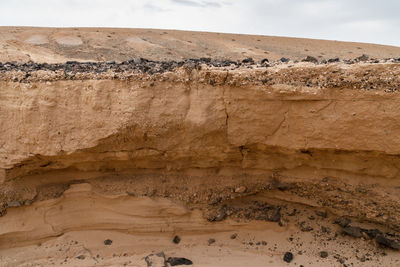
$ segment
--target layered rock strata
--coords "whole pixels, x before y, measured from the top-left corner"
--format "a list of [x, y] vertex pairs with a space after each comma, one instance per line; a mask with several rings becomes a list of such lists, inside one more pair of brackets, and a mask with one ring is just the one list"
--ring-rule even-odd
[[[0, 245], [14, 246], [53, 237], [77, 229], [115, 229], [140, 232], [158, 231], [159, 227], [173, 231], [174, 226], [204, 232], [205, 226], [201, 218], [213, 222], [227, 219], [264, 220], [286, 223], [281, 215], [288, 204], [305, 205], [334, 215], [377, 224], [389, 231], [400, 231], [400, 217], [398, 210], [400, 183], [399, 170], [400, 162], [399, 113], [400, 65], [395, 59], [385, 63], [359, 62], [355, 64], [271, 63], [220, 61], [204, 59], [175, 62], [163, 62], [140, 59], [119, 63], [88, 63], [70, 62], [63, 64], [8, 63], [0, 64], [0, 200], [2, 229], [0, 233]], [[65, 221], [66, 216], [88, 213], [87, 220]], [[32, 224], [14, 224], [27, 214], [32, 217]], [[133, 196], [161, 199], [157, 204], [148, 200], [126, 199]], [[162, 226], [165, 219], [174, 221], [173, 228]], [[186, 208], [199, 209], [201, 214], [194, 215]], [[258, 202], [243, 205], [255, 196]], [[138, 208], [137, 214], [130, 211], [129, 206]], [[27, 213], [15, 213], [23, 208]], [[102, 209], [110, 210], [108, 215]]]

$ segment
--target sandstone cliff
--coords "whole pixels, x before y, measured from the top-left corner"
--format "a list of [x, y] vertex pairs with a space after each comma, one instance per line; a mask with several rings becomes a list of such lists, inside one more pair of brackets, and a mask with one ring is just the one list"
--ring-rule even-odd
[[[253, 221], [277, 222], [282, 226], [293, 223], [306, 232], [308, 228], [300, 215], [292, 222], [293, 207], [310, 209], [333, 218], [344, 217], [360, 223], [372, 223], [381, 234], [372, 234], [362, 227], [359, 231], [376, 242], [392, 248], [400, 247], [395, 235], [385, 234], [400, 231], [400, 215], [398, 211], [400, 183], [399, 175], [400, 157], [399, 116], [400, 64], [396, 57], [385, 59], [380, 56], [328, 63], [238, 60], [236, 53], [224, 52], [230, 59], [147, 60], [138, 58], [127, 61], [107, 62], [62, 62], [69, 48], [64, 48], [59, 60], [37, 64], [7, 50], [1, 56], [21, 60], [0, 64], [0, 215], [0, 248], [20, 247], [66, 235], [75, 231], [110, 230], [133, 234], [141, 233], [186, 231], [196, 233], [229, 231], [248, 226]], [[371, 45], [371, 56], [375, 51], [400, 54], [400, 48], [381, 48]], [[42, 42], [32, 54], [36, 56], [55, 47], [44, 47], [49, 42]], [[143, 48], [143, 54], [154, 52], [152, 46]], [[90, 45], [74, 39], [73, 46]], [[56, 40], [73, 41], [65, 36]], [[353, 227], [346, 229], [355, 236]], [[98, 261], [92, 254], [88, 258]]]

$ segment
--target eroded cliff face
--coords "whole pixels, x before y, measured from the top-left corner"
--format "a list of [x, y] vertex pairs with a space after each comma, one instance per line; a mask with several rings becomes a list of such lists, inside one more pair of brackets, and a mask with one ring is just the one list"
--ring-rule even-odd
[[[9, 65], [0, 74], [0, 215], [0, 248], [15, 247], [45, 240], [78, 230], [105, 230], [116, 229], [130, 233], [147, 233], [157, 231], [175, 232], [178, 228], [198, 232], [223, 230], [212, 224], [229, 218], [238, 222], [224, 227], [224, 231], [243, 226], [243, 221], [259, 220], [277, 222], [283, 226], [290, 222], [294, 207], [307, 207], [334, 217], [344, 216], [355, 221], [373, 223], [381, 227], [382, 235], [388, 231], [400, 232], [400, 215], [398, 211], [400, 184], [400, 121], [399, 114], [400, 64], [393, 60], [385, 63], [360, 62], [352, 65], [338, 63], [317, 65], [312, 63], [262, 65], [253, 63], [216, 66], [207, 61], [188, 61], [162, 67], [158, 62], [106, 63], [93, 64], [73, 62], [64, 65]], [[385, 245], [395, 248], [398, 244], [393, 237]], [[300, 218], [294, 223], [304, 230], [308, 229]], [[26, 215], [31, 217], [30, 222], [23, 222]]]

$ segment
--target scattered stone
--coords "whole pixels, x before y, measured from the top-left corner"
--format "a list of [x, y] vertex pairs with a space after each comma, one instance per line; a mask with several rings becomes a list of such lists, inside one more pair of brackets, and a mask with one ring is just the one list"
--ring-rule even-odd
[[341, 227], [345, 227], [351, 223], [351, 220], [347, 218], [343, 217], [342, 217], [335, 219], [334, 223], [340, 225]]
[[85, 255], [80, 255], [76, 257], [76, 258], [80, 260], [84, 260], [85, 259]]
[[309, 56], [306, 57], [306, 58], [302, 60], [304, 62], [308, 62], [315, 63], [315, 64], [319, 62], [318, 61], [315, 57]]
[[266, 241], [262, 241], [261, 243], [264, 247], [265, 245], [266, 247], [267, 243]]
[[201, 59], [200, 57], [200, 61], [204, 62], [205, 63], [210, 63], [211, 62], [211, 58], [202, 57]]
[[230, 238], [232, 239], [236, 239], [237, 235], [237, 233], [233, 233], [235, 234], [232, 234]]
[[327, 258], [328, 256], [328, 252], [324, 251], [321, 251], [320, 253], [320, 257], [323, 258]]
[[167, 267], [167, 263], [165, 259], [165, 255], [164, 252], [162, 252], [155, 254], [151, 254], [145, 257], [145, 262], [146, 260], [147, 267]]
[[308, 224], [304, 221], [302, 221], [302, 223], [301, 221], [299, 225], [301, 230], [301, 231], [305, 232], [309, 232], [313, 230], [313, 228]]
[[333, 258], [334, 257], [339, 263], [343, 264], [343, 266], [347, 266], [345, 263], [345, 262], [348, 258], [344, 256], [342, 256], [338, 254], [334, 254]]
[[293, 254], [290, 252], [286, 252], [284, 255], [283, 260], [286, 262], [290, 263], [293, 259]]
[[210, 245], [216, 242], [217, 241], [213, 238], [210, 238], [208, 241], [208, 245]]
[[242, 63], [247, 63], [254, 64], [254, 62], [253, 58], [249, 57], [249, 58], [244, 59], [243, 58]]
[[279, 207], [272, 209], [268, 210], [267, 215], [267, 220], [273, 222], [279, 222], [281, 218], [280, 209], [280, 207]]
[[331, 63], [338, 62], [341, 60], [338, 58], [330, 58], [332, 59], [328, 59], [328, 63]]
[[227, 216], [227, 214], [225, 208], [222, 208], [220, 209], [209, 213], [207, 217], [207, 220], [211, 222], [215, 222], [224, 220]]
[[286, 63], [290, 61], [290, 60], [284, 57], [283, 56], [280, 60], [281, 62]]
[[169, 257], [167, 261], [171, 266], [186, 265], [191, 265], [194, 263], [190, 260], [185, 258], [175, 257]]
[[369, 58], [369, 56], [365, 54], [364, 54], [360, 56], [355, 59], [355, 60], [359, 62], [362, 61], [367, 61]]
[[237, 188], [235, 188], [235, 193], [242, 193], [246, 192], [247, 188], [245, 186], [241, 186]]
[[386, 247], [388, 247], [396, 250], [400, 250], [400, 242], [396, 240], [390, 239], [386, 237], [383, 235], [377, 235], [375, 239], [377, 243]]
[[113, 241], [109, 239], [107, 239], [104, 241], [104, 245], [111, 245]]
[[343, 228], [343, 233], [344, 233], [351, 236], [359, 238], [363, 236], [362, 233], [362, 229], [360, 227], [347, 225], [347, 226]]
[[363, 233], [368, 234], [366, 235], [370, 238], [375, 238], [379, 235], [383, 235], [383, 234], [380, 230], [376, 229], [363, 229]]
[[178, 244], [180, 243], [181, 239], [180, 237], [176, 235], [173, 239], [173, 243]]
[[261, 60], [261, 64], [263, 65], [269, 63], [269, 60], [266, 58], [265, 58]]
[[327, 218], [327, 212], [325, 211], [316, 211], [316, 213], [315, 211], [316, 215], [324, 218]]

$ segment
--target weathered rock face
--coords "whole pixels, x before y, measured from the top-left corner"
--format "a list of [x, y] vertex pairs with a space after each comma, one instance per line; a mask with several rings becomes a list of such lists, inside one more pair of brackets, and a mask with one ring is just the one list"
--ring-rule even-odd
[[[152, 75], [136, 74], [124, 80], [90, 77], [79, 80], [58, 79], [45, 72], [38, 75], [28, 82], [2, 81], [1, 130], [1, 142], [2, 146], [0, 162], [6, 181], [24, 175], [74, 167], [78, 170], [89, 171], [139, 169], [154, 169], [181, 170], [193, 168], [239, 168], [243, 170], [291, 171], [300, 168], [309, 170], [319, 177], [332, 176], [352, 176], [396, 178], [398, 174], [397, 156], [400, 152], [400, 140], [397, 134], [398, 129], [397, 106], [400, 98], [397, 92], [400, 82], [397, 74], [400, 70], [398, 64], [353, 66], [349, 71], [339, 66], [318, 67], [301, 65], [290, 69], [229, 70], [220, 68], [200, 70], [182, 67], [173, 72]], [[380, 88], [367, 90], [361, 88], [373, 82], [367, 76], [380, 77]], [[329, 72], [338, 72], [335, 82], [327, 78], [325, 88], [323, 76]], [[366, 77], [364, 82], [359, 82], [358, 76]]]
[[[62, 185], [48, 197], [60, 195], [68, 186], [68, 181], [93, 179], [121, 174], [136, 174], [147, 172], [153, 175], [196, 177], [207, 181], [216, 177], [222, 181], [228, 177], [246, 177], [249, 186], [261, 176], [266, 182], [289, 181], [297, 186], [289, 186], [295, 194], [349, 215], [382, 223], [398, 229], [400, 221], [396, 212], [397, 194], [400, 149], [398, 107], [400, 97], [398, 93], [400, 68], [399, 64], [358, 64], [349, 68], [345, 65], [317, 65], [306, 63], [300, 63], [290, 68], [279, 66], [268, 68], [247, 69], [239, 66], [222, 68], [185, 65], [174, 70], [155, 74], [128, 71], [102, 74], [87, 73], [74, 80], [64, 78], [52, 70], [32, 71], [27, 79], [16, 82], [7, 80], [12, 75], [24, 76], [23, 72], [5, 72], [1, 84], [1, 162], [3, 186], [0, 199], [5, 207], [16, 201], [30, 203], [38, 197], [41, 185], [60, 183], [58, 176], [64, 176]], [[324, 191], [342, 188], [341, 183], [355, 187], [344, 191], [349, 196], [342, 196], [345, 200], [333, 199]], [[367, 207], [372, 199], [377, 202], [379, 212], [384, 210], [385, 216], [377, 216], [373, 208], [369, 214]], [[372, 192], [357, 196], [358, 185], [366, 187]], [[314, 182], [330, 178], [329, 189]], [[258, 191], [265, 189], [265, 185], [257, 184], [251, 190]], [[21, 191], [19, 187], [30, 180], [29, 189]]]
[[[259, 64], [254, 61], [214, 60], [206, 58], [181, 61], [155, 61], [139, 59], [122, 62], [69, 62], [65, 64], [7, 63], [0, 65], [0, 225], [0, 249], [22, 246], [75, 231], [98, 230], [116, 230], [131, 233], [174, 232], [179, 229], [195, 232], [232, 230], [245, 225], [241, 220], [278, 222], [282, 227], [297, 213], [290, 208], [296, 205], [318, 210], [317, 216], [345, 216], [356, 221], [374, 223], [385, 229], [379, 230], [343, 224], [350, 236], [363, 235], [389, 247], [398, 247], [397, 241], [384, 235], [384, 231], [400, 231], [399, 201], [400, 131], [399, 105], [400, 101], [400, 65], [397, 59], [362, 62], [336, 62], [332, 64], [263, 62]], [[305, 233], [314, 229], [299, 218], [296, 223]], [[227, 218], [236, 219], [238, 224], [216, 225]], [[32, 219], [28, 223], [23, 220], [27, 215]]]

